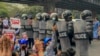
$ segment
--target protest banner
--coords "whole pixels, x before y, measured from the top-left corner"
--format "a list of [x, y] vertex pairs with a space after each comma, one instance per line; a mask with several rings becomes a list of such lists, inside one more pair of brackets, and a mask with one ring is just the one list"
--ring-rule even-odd
[[20, 19], [15, 18], [11, 18], [10, 20], [11, 24], [11, 27], [14, 28], [21, 28], [21, 23]]

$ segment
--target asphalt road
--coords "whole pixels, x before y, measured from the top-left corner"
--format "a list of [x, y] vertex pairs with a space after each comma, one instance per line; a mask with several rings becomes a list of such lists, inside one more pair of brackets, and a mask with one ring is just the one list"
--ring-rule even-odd
[[100, 56], [100, 40], [93, 40], [92, 44], [89, 46], [89, 56]]
[[100, 40], [93, 40], [91, 45], [89, 45], [89, 53], [88, 51], [89, 56], [100, 56]]

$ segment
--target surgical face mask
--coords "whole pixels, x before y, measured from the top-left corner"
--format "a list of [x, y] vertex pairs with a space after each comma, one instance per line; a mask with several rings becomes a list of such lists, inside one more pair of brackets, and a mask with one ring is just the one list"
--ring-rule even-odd
[[52, 20], [56, 20], [56, 18], [52, 18]]

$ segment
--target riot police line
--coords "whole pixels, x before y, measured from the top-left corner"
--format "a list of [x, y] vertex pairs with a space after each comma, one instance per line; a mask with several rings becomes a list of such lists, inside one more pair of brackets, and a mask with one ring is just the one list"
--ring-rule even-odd
[[[63, 21], [61, 21], [60, 22], [59, 17], [57, 13], [51, 13], [51, 15], [50, 15], [47, 13], [38, 13], [37, 12], [36, 17], [33, 21], [32, 25], [27, 25], [26, 22], [27, 24], [25, 17], [26, 17], [25, 15], [24, 19], [21, 19], [22, 23], [21, 21], [22, 25], [21, 32], [28, 31], [30, 31], [26, 34], [32, 35], [30, 36], [34, 38], [34, 39], [38, 38], [40, 39], [44, 39], [46, 37], [50, 37], [51, 39], [52, 33], [52, 27], [55, 26], [56, 26], [56, 31], [55, 31], [57, 36], [55, 38], [56, 43], [55, 48], [57, 48], [57, 44], [60, 44], [61, 48], [62, 53], [63, 52], [66, 52], [67, 49], [72, 48], [71, 43], [72, 45], [72, 39], [75, 39], [76, 49], [76, 55], [79, 56], [89, 56], [88, 53], [89, 42], [92, 37], [93, 37], [92, 34], [93, 36], [92, 31], [93, 31], [92, 28], [93, 24], [92, 13], [90, 10], [84, 10], [80, 15], [80, 19], [75, 21], [74, 23], [72, 20], [72, 12], [69, 10], [67, 10], [62, 13], [62, 17]], [[58, 43], [57, 40], [61, 41]], [[33, 34], [30, 34], [31, 33]]]

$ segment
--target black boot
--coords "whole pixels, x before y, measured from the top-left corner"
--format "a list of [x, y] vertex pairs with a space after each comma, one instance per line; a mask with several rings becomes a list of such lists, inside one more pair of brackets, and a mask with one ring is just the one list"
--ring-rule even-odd
[[70, 56], [75, 56], [75, 52], [76, 53], [74, 49], [73, 48], [69, 48], [67, 51], [69, 55]]

